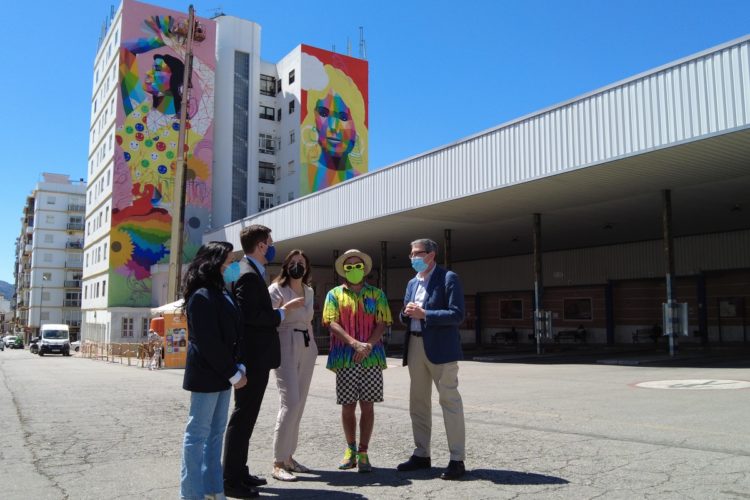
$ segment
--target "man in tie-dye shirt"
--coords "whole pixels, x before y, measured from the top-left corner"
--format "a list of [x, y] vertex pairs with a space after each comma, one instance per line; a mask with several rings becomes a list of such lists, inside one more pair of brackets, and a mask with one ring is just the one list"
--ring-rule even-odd
[[[322, 321], [331, 331], [331, 347], [326, 367], [336, 373], [337, 404], [342, 405], [342, 420], [347, 446], [343, 459], [339, 466], [342, 470], [358, 467], [359, 472], [368, 472], [372, 470], [368, 455], [368, 446], [374, 424], [374, 402], [383, 402], [383, 379], [382, 370], [386, 368], [385, 354], [382, 339], [385, 329], [392, 321], [388, 300], [381, 290], [364, 282], [372, 267], [372, 261], [369, 255], [354, 249], [345, 252], [335, 261], [336, 272], [345, 279], [345, 283], [329, 291], [325, 300]], [[357, 401], [360, 407], [360, 442], [358, 448], [356, 442], [356, 411]]]

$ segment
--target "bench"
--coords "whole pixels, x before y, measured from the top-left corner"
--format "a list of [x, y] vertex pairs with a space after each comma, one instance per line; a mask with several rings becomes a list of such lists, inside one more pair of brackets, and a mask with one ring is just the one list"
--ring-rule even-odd
[[513, 328], [508, 331], [499, 331], [494, 333], [491, 338], [491, 344], [497, 344], [501, 338], [505, 343], [518, 343], [518, 332]]
[[554, 340], [557, 344], [562, 340], [566, 339], [575, 342], [586, 342], [587, 334], [586, 330], [581, 328], [573, 330], [562, 330], [558, 332], [554, 335]]
[[658, 339], [662, 334], [661, 328], [655, 327], [650, 328], [642, 329], [637, 329], [632, 335], [632, 339], [633, 343], [638, 343], [640, 338], [650, 338], [654, 343], [658, 343]]

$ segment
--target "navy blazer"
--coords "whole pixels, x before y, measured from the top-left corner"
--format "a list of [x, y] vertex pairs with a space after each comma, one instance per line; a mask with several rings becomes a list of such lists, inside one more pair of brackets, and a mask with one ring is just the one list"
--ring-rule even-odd
[[[426, 313], [426, 318], [421, 321], [422, 334], [425, 352], [429, 361], [435, 364], [441, 364], [456, 361], [463, 358], [459, 328], [464, 318], [464, 294], [458, 274], [436, 265], [427, 285], [425, 302], [422, 306]], [[411, 319], [403, 313], [403, 308], [399, 318], [407, 327], [404, 349], [403, 365], [406, 366], [408, 361], [408, 345], [410, 337], [409, 330]], [[404, 300], [404, 306], [408, 303], [414, 301], [418, 279], [414, 277], [407, 285]]]
[[273, 308], [268, 288], [258, 268], [245, 256], [240, 262], [240, 276], [233, 286], [233, 292], [241, 312], [243, 323], [243, 329], [240, 338], [240, 358], [247, 368], [273, 369], [280, 367], [280, 344], [277, 328], [281, 321], [281, 313]]
[[224, 290], [200, 288], [191, 295], [185, 308], [188, 322], [188, 348], [183, 383], [183, 389], [195, 392], [218, 392], [231, 388], [229, 379], [237, 373], [237, 343], [242, 326], [238, 308], [224, 296]]

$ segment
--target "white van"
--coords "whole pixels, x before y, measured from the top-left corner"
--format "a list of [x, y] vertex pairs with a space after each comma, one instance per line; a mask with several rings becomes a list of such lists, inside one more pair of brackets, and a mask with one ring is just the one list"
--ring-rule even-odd
[[61, 354], [64, 356], [70, 356], [69, 326], [65, 324], [46, 324], [41, 326], [40, 335], [38, 343], [38, 352], [39, 356], [52, 353]]

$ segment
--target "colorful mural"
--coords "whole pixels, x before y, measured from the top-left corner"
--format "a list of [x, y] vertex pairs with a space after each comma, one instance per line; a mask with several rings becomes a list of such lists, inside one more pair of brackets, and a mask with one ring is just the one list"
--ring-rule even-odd
[[307, 46], [302, 44], [301, 81], [301, 138], [300, 145], [301, 177], [300, 194], [304, 195], [336, 184], [366, 172], [368, 167], [368, 66], [366, 61]]
[[117, 111], [112, 222], [110, 237], [110, 289], [108, 306], [151, 306], [151, 265], [168, 262], [172, 213], [176, 208], [173, 203], [180, 111], [187, 106], [186, 140], [184, 149], [187, 165], [186, 211], [183, 261], [191, 260], [201, 243], [201, 235], [207, 224], [211, 205], [211, 180], [215, 50], [215, 22], [199, 18], [207, 38], [193, 46], [192, 86], [189, 99], [185, 99], [184, 64], [185, 50], [182, 39], [172, 33], [174, 26], [187, 20], [187, 13], [181, 13], [126, 0], [123, 7], [119, 61], [120, 100]]

